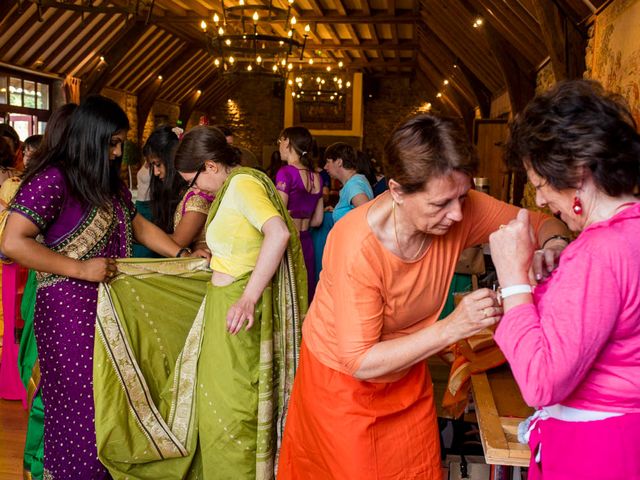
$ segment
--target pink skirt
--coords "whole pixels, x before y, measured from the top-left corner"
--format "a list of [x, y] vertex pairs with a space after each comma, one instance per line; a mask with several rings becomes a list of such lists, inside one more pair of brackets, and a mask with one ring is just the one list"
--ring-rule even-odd
[[[544, 420], [539, 420], [532, 430], [529, 443], [532, 453], [528, 480], [640, 480], [640, 412], [602, 420], [583, 422], [568, 422], [551, 418]], [[541, 463], [536, 463], [534, 459], [539, 446], [541, 446]]]

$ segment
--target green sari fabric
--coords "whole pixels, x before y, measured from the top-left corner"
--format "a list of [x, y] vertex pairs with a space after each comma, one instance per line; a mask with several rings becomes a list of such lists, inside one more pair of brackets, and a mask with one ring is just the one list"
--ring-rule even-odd
[[286, 252], [273, 278], [256, 306], [254, 326], [231, 336], [226, 330], [226, 313], [242, 294], [251, 274], [243, 275], [224, 288], [210, 284], [210, 273], [203, 260], [123, 260], [118, 263], [119, 274], [108, 284], [101, 285], [99, 292], [97, 330], [94, 354], [94, 385], [98, 454], [115, 479], [199, 478], [210, 479], [273, 479], [287, 408], [298, 360], [302, 320], [307, 308], [306, 270], [298, 235], [277, 191], [267, 176], [253, 169], [240, 167], [233, 170], [212, 205], [207, 224], [213, 219], [232, 177], [243, 172], [259, 179], [290, 230], [291, 236]]
[[24, 477], [29, 479], [40, 480], [43, 476], [44, 442], [44, 409], [41, 394], [39, 390], [40, 376], [37, 348], [33, 324], [37, 287], [36, 271], [30, 270], [23, 294], [21, 305], [21, 315], [24, 321], [24, 325], [21, 337], [18, 361], [18, 365], [21, 379], [27, 390], [28, 395], [29, 415], [24, 453], [23, 458]]
[[204, 297], [210, 274], [203, 259], [139, 260], [118, 260], [118, 275], [108, 284], [102, 284], [99, 288], [93, 375], [97, 445], [99, 458], [115, 479], [195, 478], [198, 471], [196, 383], [197, 367], [204, 326]]

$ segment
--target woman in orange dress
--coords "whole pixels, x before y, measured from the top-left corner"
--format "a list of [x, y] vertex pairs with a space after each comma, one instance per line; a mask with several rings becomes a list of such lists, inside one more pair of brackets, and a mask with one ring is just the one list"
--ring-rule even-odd
[[[426, 359], [449, 345], [496, 323], [502, 314], [494, 292], [484, 288], [467, 295], [452, 314], [436, 323], [443, 306], [458, 257], [463, 249], [487, 241], [490, 233], [517, 216], [518, 208], [471, 189], [475, 157], [464, 131], [454, 120], [421, 114], [398, 127], [385, 147], [390, 191], [347, 214], [331, 231], [325, 251], [322, 276], [304, 324], [301, 358], [293, 389], [280, 456], [278, 478], [286, 479], [441, 479], [440, 451], [432, 384]], [[550, 264], [567, 243], [558, 236], [567, 232], [559, 220], [532, 213], [532, 222], [539, 244], [547, 248]]]

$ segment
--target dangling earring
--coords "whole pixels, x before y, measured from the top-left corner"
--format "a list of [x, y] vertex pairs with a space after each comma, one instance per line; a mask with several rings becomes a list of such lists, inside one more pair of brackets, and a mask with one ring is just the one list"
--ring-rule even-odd
[[583, 209], [581, 201], [578, 197], [576, 191], [576, 196], [574, 196], [574, 198], [572, 208], [573, 212], [577, 215], [581, 215], [583, 211]]

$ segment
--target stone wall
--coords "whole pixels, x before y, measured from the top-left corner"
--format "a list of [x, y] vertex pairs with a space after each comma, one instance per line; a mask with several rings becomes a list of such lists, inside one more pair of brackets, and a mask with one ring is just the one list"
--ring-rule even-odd
[[227, 125], [234, 133], [234, 142], [248, 149], [255, 154], [259, 160], [263, 157], [263, 147], [268, 147], [274, 145], [283, 127], [284, 117], [284, 101], [282, 96], [274, 97], [274, 77], [257, 76], [241, 76], [236, 89], [230, 93], [227, 100], [220, 103], [214, 110], [210, 112], [209, 119], [211, 125]]
[[384, 144], [388, 139], [393, 128], [406, 118], [412, 115], [429, 111], [427, 107], [428, 102], [433, 102], [435, 107], [435, 101], [428, 96], [418, 81], [402, 77], [379, 79], [379, 87], [375, 96], [371, 99], [366, 94], [363, 99], [364, 105], [364, 128], [363, 149], [371, 149], [376, 159], [382, 159]]

